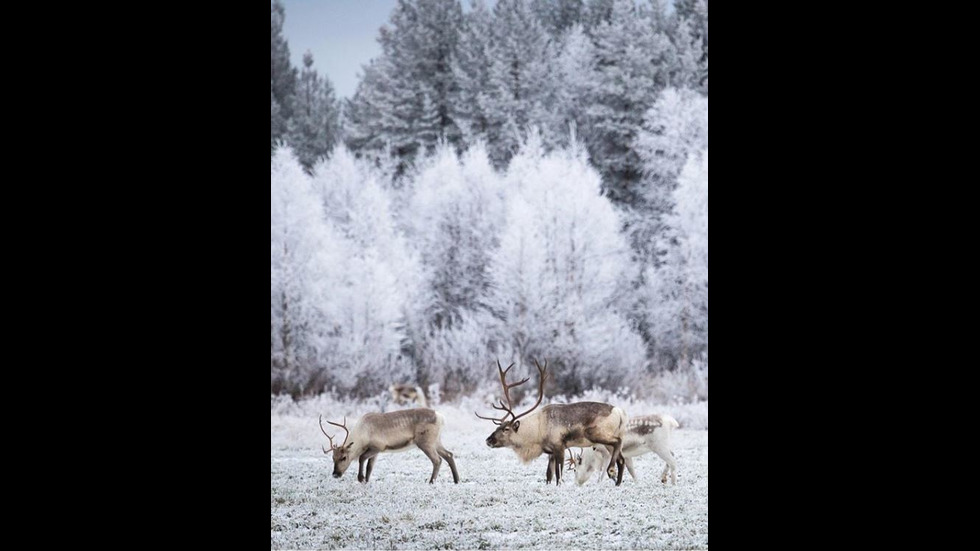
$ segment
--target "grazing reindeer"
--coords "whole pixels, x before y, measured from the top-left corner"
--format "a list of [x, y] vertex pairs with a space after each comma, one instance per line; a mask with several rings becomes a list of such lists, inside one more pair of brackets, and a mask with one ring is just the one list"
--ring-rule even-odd
[[[633, 479], [637, 479], [633, 466], [633, 458], [650, 452], [657, 453], [666, 463], [660, 482], [666, 484], [668, 471], [671, 475], [672, 483], [676, 485], [676, 465], [671, 443], [671, 433], [680, 426], [675, 419], [668, 415], [647, 415], [630, 418], [627, 427], [627, 432], [623, 442], [622, 453], [627, 468]], [[577, 457], [568, 460], [570, 468], [575, 471], [577, 484], [581, 485], [597, 470], [604, 464], [608, 453], [604, 447], [585, 447]], [[611, 478], [612, 473], [607, 471]]]
[[[347, 434], [342, 444], [335, 445], [332, 437], [322, 428], [322, 414], [320, 418], [320, 428], [330, 442], [334, 463], [333, 478], [341, 477], [355, 457], [359, 460], [358, 482], [368, 483], [378, 453], [405, 451], [417, 446], [433, 462], [433, 470], [429, 482], [434, 484], [443, 458], [448, 462], [453, 476], [454, 484], [460, 482], [453, 454], [444, 448], [440, 440], [440, 431], [445, 422], [443, 415], [430, 409], [418, 408], [386, 413], [370, 413], [363, 415], [350, 432], [347, 428], [345, 416], [343, 424], [327, 423], [344, 429]], [[323, 447], [324, 454], [330, 453]], [[367, 472], [363, 471], [367, 462]]]
[[485, 440], [491, 448], [510, 447], [515, 451], [522, 462], [527, 463], [544, 453], [550, 454], [547, 480], [550, 484], [552, 472], [555, 476], [556, 484], [560, 484], [565, 449], [572, 446], [604, 445], [609, 451], [611, 457], [609, 468], [616, 464], [619, 468], [617, 485], [621, 484], [623, 473], [623, 462], [620, 457], [627, 416], [623, 410], [608, 404], [595, 402], [581, 402], [569, 404], [552, 404], [545, 406], [522, 422], [521, 418], [527, 416], [541, 403], [546, 377], [547, 360], [543, 368], [535, 361], [540, 377], [537, 402], [528, 410], [519, 414], [514, 414], [509, 389], [529, 381], [529, 377], [515, 383], [507, 384], [506, 375], [513, 363], [505, 370], [497, 363], [506, 404], [502, 398], [499, 405], [492, 404], [493, 408], [506, 412], [502, 418], [476, 416], [493, 422], [499, 427]]
[[413, 386], [405, 384], [392, 384], [389, 388], [394, 403], [400, 405], [417, 403], [420, 407], [424, 408], [428, 407], [424, 393], [419, 386]]

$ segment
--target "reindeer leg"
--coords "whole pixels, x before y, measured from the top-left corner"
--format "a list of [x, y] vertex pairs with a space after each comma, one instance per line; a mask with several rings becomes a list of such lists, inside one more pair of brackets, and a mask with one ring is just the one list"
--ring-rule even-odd
[[548, 456], [548, 466], [546, 472], [546, 480], [547, 484], [550, 484], [552, 480], [554, 471], [554, 457], [551, 453]]
[[[366, 483], [368, 481], [373, 468], [374, 459], [380, 452], [369, 447], [359, 458], [359, 468], [358, 481]], [[365, 462], [367, 465], [366, 475], [364, 472]]]
[[376, 456], [369, 458], [368, 462], [367, 462], [365, 478], [365, 482], [369, 482], [370, 477], [374, 467], [375, 459], [376, 461]]
[[670, 452], [671, 458], [671, 469], [672, 485], [676, 485], [676, 475], [677, 477], [676, 468], [676, 464], [674, 460], [674, 455], [672, 451]]
[[437, 451], [441, 457], [445, 459], [449, 465], [453, 476], [454, 483], [458, 484], [460, 479], [458, 473], [456, 465], [454, 459], [453, 453], [447, 450], [440, 445]]
[[554, 451], [553, 455], [555, 463], [556, 479], [556, 486], [560, 484], [563, 469], [564, 465], [565, 448], [563, 445], [559, 445], [557, 449]]
[[633, 465], [633, 461], [632, 458], [625, 458], [625, 464], [631, 477], [635, 480], [637, 479], [634, 469]]
[[672, 451], [668, 450], [665, 451], [661, 450], [655, 450], [658, 455], [664, 460], [666, 464], [661, 476], [661, 482], [666, 485], [668, 473], [671, 473], [672, 484], [676, 485], [676, 463]]
[[431, 485], [436, 479], [441, 465], [442, 459], [438, 454], [435, 449], [427, 447], [421, 448], [423, 452], [430, 460], [433, 464], [433, 470], [429, 482]]
[[606, 470], [611, 471], [614, 465], [618, 466], [617, 480], [616, 485], [618, 486], [621, 484], [624, 471], [623, 466], [623, 462], [620, 461], [622, 453], [622, 438], [615, 438], [610, 440], [604, 439], [597, 432], [593, 426], [585, 430], [585, 437], [594, 443], [599, 444], [603, 444], [608, 447], [612, 447], [611, 452], [610, 462]]

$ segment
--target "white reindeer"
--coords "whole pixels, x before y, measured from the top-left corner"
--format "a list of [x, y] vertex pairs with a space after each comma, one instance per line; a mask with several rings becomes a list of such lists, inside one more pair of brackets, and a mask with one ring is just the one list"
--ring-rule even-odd
[[[385, 413], [367, 413], [354, 426], [352, 431], [347, 430], [345, 417], [343, 424], [327, 423], [345, 429], [346, 435], [343, 444], [335, 445], [332, 437], [322, 428], [322, 415], [320, 419], [320, 428], [331, 444], [331, 453], [323, 448], [324, 453], [333, 455], [334, 464], [333, 477], [340, 478], [355, 458], [359, 460], [358, 482], [368, 483], [376, 457], [379, 453], [405, 451], [417, 446], [434, 464], [429, 483], [434, 483], [440, 469], [442, 458], [448, 462], [453, 476], [454, 483], [459, 483], [459, 477], [453, 454], [444, 448], [440, 439], [440, 432], [445, 423], [443, 415], [427, 408], [416, 408]], [[365, 462], [368, 468], [364, 473]]]
[[[673, 430], [679, 427], [678, 421], [668, 415], [647, 415], [630, 418], [627, 427], [627, 431], [623, 441], [622, 454], [625, 459], [625, 465], [633, 479], [637, 479], [632, 458], [651, 452], [660, 456], [666, 463], [661, 479], [661, 483], [666, 483], [668, 471], [671, 475], [672, 484], [676, 484], [676, 462], [672, 451], [671, 438]], [[581, 454], [569, 461], [569, 466], [575, 471], [577, 484], [583, 485], [591, 475], [607, 462], [608, 452], [603, 446], [584, 447]]]

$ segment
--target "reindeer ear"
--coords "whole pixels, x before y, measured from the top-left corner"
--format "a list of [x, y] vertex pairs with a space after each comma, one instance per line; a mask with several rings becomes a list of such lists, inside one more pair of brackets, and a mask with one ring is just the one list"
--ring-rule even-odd
[[351, 442], [347, 445], [347, 447], [348, 449], [352, 448], [352, 447], [354, 443], [353, 441]]
[[515, 434], [518, 430], [520, 425], [520, 421], [518, 419], [516, 422], [515, 420], [512, 426], [514, 430]]

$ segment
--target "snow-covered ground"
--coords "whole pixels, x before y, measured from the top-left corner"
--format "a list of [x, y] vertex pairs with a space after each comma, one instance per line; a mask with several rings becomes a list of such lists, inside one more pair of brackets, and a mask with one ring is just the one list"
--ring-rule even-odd
[[443, 463], [436, 484], [427, 484], [432, 464], [419, 450], [379, 455], [369, 484], [358, 484], [356, 460], [340, 480], [331, 477], [333, 462], [319, 447], [327, 444], [317, 425], [317, 413], [338, 423], [346, 413], [349, 423], [366, 411], [379, 409], [368, 404], [346, 404], [323, 399], [298, 404], [277, 404], [274, 398], [271, 422], [271, 548], [276, 549], [344, 548], [349, 549], [496, 549], [531, 548], [554, 549], [704, 549], [708, 548], [708, 431], [684, 426], [707, 427], [707, 404], [655, 407], [640, 403], [621, 404], [628, 414], [669, 413], [679, 420], [682, 428], [674, 432], [674, 451], [678, 465], [678, 486], [662, 485], [658, 478], [665, 464], [652, 453], [635, 459], [638, 482], [625, 473], [622, 487], [598, 476], [580, 488], [574, 481], [574, 474], [566, 469], [562, 486], [545, 484], [545, 455], [524, 466], [510, 449], [489, 449], [484, 442], [494, 426], [473, 416], [473, 410], [481, 411], [481, 401], [465, 399], [459, 404], [434, 406], [447, 417], [441, 441], [455, 456], [462, 482], [454, 486], [449, 466]]

